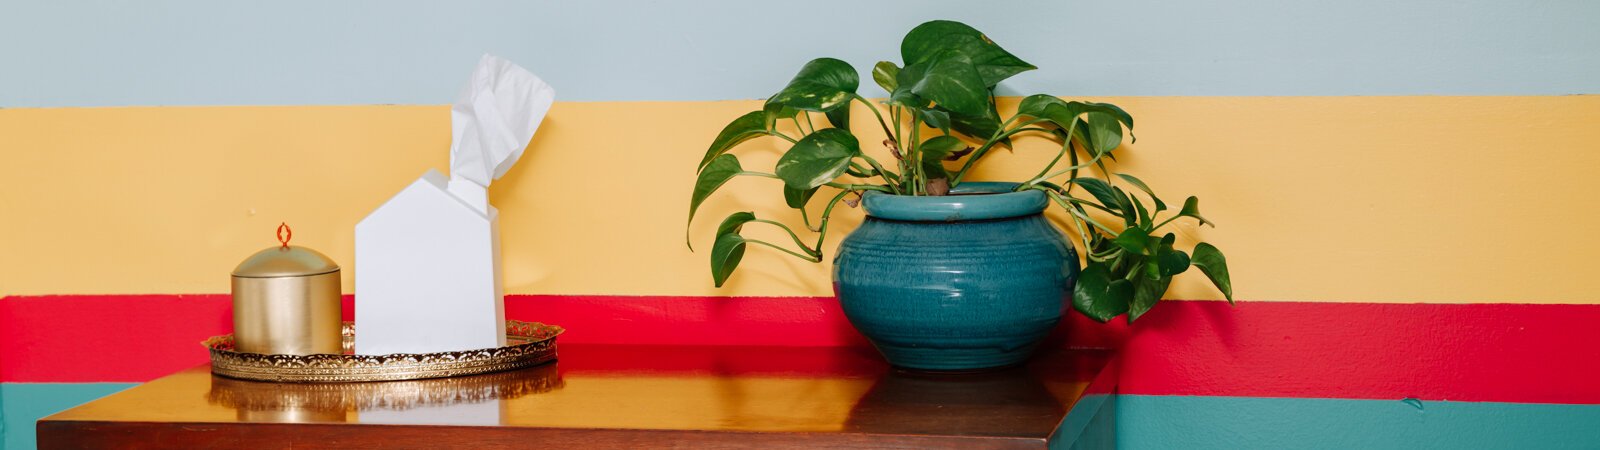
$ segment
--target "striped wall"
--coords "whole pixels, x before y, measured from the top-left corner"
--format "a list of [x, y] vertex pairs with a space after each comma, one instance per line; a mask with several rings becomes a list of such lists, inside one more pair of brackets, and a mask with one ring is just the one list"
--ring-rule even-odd
[[[693, 165], [722, 124], [754, 108], [812, 56], [838, 56], [861, 68], [894, 55], [900, 34], [932, 17], [964, 20], [1043, 69], [1007, 81], [1001, 94], [1051, 93], [1118, 103], [1138, 118], [1140, 138], [1118, 163], [1170, 196], [1199, 195], [1218, 228], [1175, 227], [1183, 239], [1215, 242], [1229, 254], [1240, 305], [1230, 308], [1199, 280], [1179, 278], [1165, 304], [1135, 326], [1071, 320], [1055, 338], [1062, 345], [1120, 347], [1124, 364], [1117, 439], [1126, 447], [1599, 447], [1600, 389], [1591, 378], [1600, 365], [1600, 298], [1585, 276], [1600, 238], [1586, 231], [1597, 219], [1600, 126], [1600, 29], [1588, 25], [1600, 10], [1595, 2], [1352, 1], [1314, 5], [1244, 0], [1178, 5], [1167, 2], [705, 2], [277, 2], [257, 4], [186, 1], [0, 3], [0, 295], [0, 418], [7, 448], [30, 448], [33, 419], [104, 393], [205, 361], [197, 341], [228, 330], [227, 273], [242, 257], [271, 244], [279, 221], [295, 226], [295, 240], [351, 267], [354, 223], [424, 170], [447, 168], [449, 103], [480, 52], [499, 53], [534, 70], [556, 87], [559, 100], [520, 164], [490, 190], [501, 213], [509, 316], [567, 325], [566, 342], [786, 345], [861, 345], [831, 298], [827, 268], [757, 250], [724, 289], [711, 288], [705, 253], [690, 253], [681, 242]], [[741, 209], [786, 217], [771, 180], [739, 180], [708, 204], [690, 233], [703, 244], [719, 215]], [[1045, 156], [1044, 142], [1026, 141], [980, 166], [983, 179], [1022, 177]], [[738, 151], [748, 167], [770, 164], [783, 149], [778, 142], [755, 141]], [[84, 347], [109, 356], [91, 364], [65, 354]], [[846, 32], [816, 33], [794, 25], [815, 23]], [[860, 216], [851, 210], [835, 223], [852, 229]]]

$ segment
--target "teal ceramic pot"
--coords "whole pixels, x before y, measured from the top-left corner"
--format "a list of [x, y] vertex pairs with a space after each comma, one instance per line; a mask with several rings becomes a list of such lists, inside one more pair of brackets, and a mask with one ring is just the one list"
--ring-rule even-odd
[[1042, 215], [1049, 199], [1039, 191], [1011, 192], [1014, 183], [962, 183], [949, 196], [929, 197], [900, 196], [869, 192], [862, 201], [867, 217], [862, 225], [842, 241], [834, 263], [834, 289], [849, 320], [894, 366], [924, 370], [973, 370], [1017, 365], [1025, 361], [1070, 305], [1070, 297], [1079, 269], [1077, 256], [1063, 234]]

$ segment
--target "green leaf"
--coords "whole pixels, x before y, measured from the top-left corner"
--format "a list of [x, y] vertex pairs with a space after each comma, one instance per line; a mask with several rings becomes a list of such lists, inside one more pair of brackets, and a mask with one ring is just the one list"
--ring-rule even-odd
[[747, 140], [767, 134], [766, 112], [762, 111], [755, 111], [743, 115], [727, 125], [718, 135], [699, 164], [696, 171], [703, 170], [712, 160], [726, 152], [733, 147]]
[[1225, 259], [1220, 250], [1208, 243], [1203, 242], [1195, 246], [1191, 263], [1202, 271], [1223, 294], [1229, 302], [1233, 303], [1231, 284]]
[[1127, 280], [1119, 278], [1113, 279], [1105, 264], [1091, 261], [1080, 274], [1074, 287], [1072, 303], [1075, 309], [1086, 316], [1103, 323], [1128, 311], [1134, 292], [1134, 286]]
[[698, 207], [714, 192], [729, 180], [743, 171], [736, 157], [730, 154], [723, 154], [712, 160], [698, 175], [692, 194], [688, 223], [691, 224]]
[[[1136, 205], [1132, 199], [1123, 191], [1118, 187], [1112, 186], [1111, 188], [1121, 207], [1121, 214], [1126, 226], [1133, 227], [1136, 223], [1140, 223], [1141, 215], [1138, 210], [1139, 205]], [[1146, 218], [1145, 222], [1149, 222]]]
[[736, 232], [728, 234], [720, 234], [715, 241], [711, 254], [711, 268], [715, 286], [720, 288], [735, 269], [741, 261], [746, 249], [746, 240]]
[[1210, 225], [1214, 227], [1214, 224], [1200, 215], [1198, 204], [1199, 201], [1197, 197], [1191, 196], [1186, 199], [1186, 200], [1178, 215], [1185, 217], [1190, 217], [1198, 220], [1203, 225]]
[[1136, 227], [1129, 227], [1121, 232], [1112, 242], [1132, 254], [1145, 255], [1149, 255], [1152, 242], [1148, 233], [1143, 230]]
[[1025, 62], [1003, 49], [977, 30], [960, 22], [937, 20], [921, 24], [907, 33], [901, 44], [902, 58], [908, 66], [930, 60], [945, 52], [954, 52], [972, 61], [985, 87], [991, 87], [1012, 75], [1038, 68]]
[[1162, 274], [1165, 276], [1173, 276], [1184, 272], [1190, 267], [1190, 257], [1184, 252], [1180, 250], [1170, 250], [1172, 251], [1162, 253], [1158, 259], [1158, 264]]
[[892, 93], [897, 90], [898, 84], [896, 81], [900, 68], [892, 62], [886, 61], [880, 61], [874, 66], [872, 74], [874, 81], [887, 92]]
[[937, 136], [923, 142], [918, 148], [922, 153], [924, 159], [942, 160], [951, 154], [963, 149], [967, 147], [967, 144], [959, 139], [952, 136]]
[[1070, 125], [1086, 113], [1099, 110], [1085, 103], [1074, 101], [1064, 101], [1052, 96], [1040, 94], [1036, 94], [1025, 98], [1019, 105], [1018, 113], [1025, 115], [1048, 120], [1063, 129], [1070, 128]]
[[1109, 103], [1087, 102], [1072, 102], [1081, 104], [1084, 111], [1093, 111], [1107, 114], [1112, 118], [1126, 127], [1131, 131], [1133, 128], [1133, 120], [1132, 116], [1118, 106]]
[[764, 125], [767, 130], [771, 130], [779, 120], [797, 117], [800, 111], [785, 105], [769, 102], [763, 106], [763, 111], [765, 118]]
[[768, 100], [767, 105], [781, 105], [800, 110], [823, 112], [848, 104], [859, 85], [859, 79], [855, 70], [846, 62], [832, 58], [819, 58], [806, 63], [786, 87]]
[[967, 144], [959, 139], [952, 136], [945, 135], [932, 138], [923, 142], [918, 148], [921, 153], [921, 161], [922, 167], [928, 179], [950, 178], [947, 169], [943, 166], [942, 161], [952, 154], [966, 148]]
[[789, 187], [802, 190], [816, 188], [838, 177], [847, 169], [852, 158], [860, 154], [859, 141], [846, 130], [831, 128], [819, 130], [804, 137], [779, 159], [774, 171]]
[[976, 116], [984, 114], [983, 108], [988, 105], [988, 92], [971, 61], [966, 57], [954, 52], [944, 52], [934, 58], [908, 66], [897, 74], [897, 82], [900, 89], [905, 89], [954, 114]]
[[[963, 115], [952, 115], [952, 126], [958, 132], [985, 141], [997, 134], [1001, 125], [1001, 120], [991, 98], [983, 114], [975, 116]], [[1010, 141], [1007, 137], [1001, 144], [1010, 147]]]
[[1025, 98], [1019, 104], [1018, 113], [1025, 115], [1048, 120], [1066, 130], [1072, 122], [1079, 121], [1079, 126], [1075, 131], [1082, 141], [1090, 143], [1090, 150], [1095, 154], [1107, 153], [1121, 144], [1122, 126], [1127, 126], [1131, 133], [1132, 125], [1132, 117], [1115, 105], [1104, 103], [1068, 102], [1049, 95], [1037, 94]]
[[804, 207], [820, 188], [813, 188], [804, 190], [792, 188], [785, 184], [782, 188], [786, 203], [789, 207], [799, 209]]
[[1122, 201], [1118, 199], [1116, 194], [1111, 192], [1111, 185], [1097, 178], [1082, 177], [1068, 181], [1068, 183], [1074, 183], [1080, 186], [1085, 190], [1097, 200], [1099, 200], [1101, 205], [1113, 211], [1122, 211]]
[[1018, 113], [1035, 117], [1045, 118], [1043, 112], [1051, 105], [1061, 105], [1076, 113], [1095, 111], [1106, 113], [1132, 130], [1134, 118], [1115, 104], [1090, 102], [1064, 101], [1057, 97], [1045, 94], [1036, 94], [1024, 98], [1019, 104]]
[[1168, 277], [1180, 274], [1186, 271], [1190, 265], [1190, 259], [1189, 255], [1182, 251], [1173, 249], [1170, 244], [1163, 244], [1158, 251], [1156, 262], [1161, 274]]
[[889, 100], [891, 103], [919, 110], [931, 108], [931, 102], [911, 92], [908, 86], [902, 86], [891, 92]]
[[1151, 188], [1139, 178], [1123, 173], [1117, 173], [1116, 175], [1125, 181], [1135, 186], [1148, 195], [1155, 205], [1155, 212], [1159, 213], [1167, 208], [1164, 202], [1158, 198]]
[[722, 224], [717, 225], [717, 236], [721, 236], [729, 233], [737, 234], [744, 229], [744, 224], [756, 219], [756, 213], [748, 211], [742, 211], [727, 215], [727, 219], [722, 219]]
[[1134, 286], [1134, 294], [1130, 304], [1127, 318], [1129, 323], [1132, 323], [1155, 306], [1167, 290], [1171, 280], [1171, 276], [1163, 276], [1154, 278], [1142, 275], [1137, 277], [1132, 282]]
[[[1130, 137], [1132, 137], [1132, 132], [1134, 124], [1133, 117], [1123, 109], [1113, 104], [1107, 103], [1085, 102], [1085, 104], [1097, 111], [1103, 112], [1109, 114], [1128, 128]], [[1136, 137], [1132, 140], [1136, 141]]]
[[[948, 180], [950, 177], [948, 170], [944, 167], [942, 162], [938, 159], [923, 159], [920, 164], [927, 180], [944, 179]], [[934, 195], [946, 195], [944, 194], [931, 194]], [[947, 190], [943, 192], [949, 192]]]
[[1050, 105], [1065, 105], [1066, 102], [1054, 96], [1043, 94], [1035, 94], [1024, 98], [1019, 104], [1018, 109], [1019, 114], [1040, 118], [1044, 118], [1045, 109]]
[[1148, 226], [1152, 223], [1152, 218], [1149, 212], [1144, 205], [1137, 197], [1129, 196], [1129, 198], [1135, 207], [1138, 219], [1138, 223], [1144, 224]]
[[848, 130], [849, 126], [850, 107], [844, 106], [823, 113], [832, 127], [841, 129]]
[[891, 94], [888, 103], [905, 107], [913, 113], [918, 120], [930, 126], [941, 130], [948, 134], [951, 127], [951, 114], [947, 111], [934, 107], [930, 101], [912, 92], [908, 87], [902, 86]]
[[1120, 146], [1122, 137], [1122, 131], [1121, 124], [1111, 114], [1098, 110], [1090, 110], [1084, 115], [1087, 126], [1087, 132], [1096, 154], [1108, 153]]
[[950, 113], [939, 109], [923, 108], [910, 108], [916, 112], [921, 120], [928, 125], [948, 133], [951, 128], [952, 120]]

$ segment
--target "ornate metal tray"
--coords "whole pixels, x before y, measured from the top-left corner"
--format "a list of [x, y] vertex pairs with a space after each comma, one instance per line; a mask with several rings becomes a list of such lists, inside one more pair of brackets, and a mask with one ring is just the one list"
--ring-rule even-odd
[[353, 355], [354, 327], [352, 322], [344, 322], [344, 354], [288, 355], [235, 352], [233, 335], [216, 336], [201, 342], [211, 353], [212, 374], [247, 380], [283, 382], [357, 382], [407, 380], [472, 375], [524, 368], [555, 360], [557, 356], [555, 337], [564, 331], [562, 327], [534, 322], [506, 321], [507, 346], [496, 348], [419, 354]]
[[479, 403], [492, 400], [507, 400], [558, 389], [565, 385], [554, 363], [525, 369], [469, 376], [370, 383], [277, 383], [240, 380], [224, 377], [213, 377], [207, 397], [209, 403], [245, 411], [264, 413], [296, 411], [335, 412], [383, 410], [406, 410], [421, 407]]

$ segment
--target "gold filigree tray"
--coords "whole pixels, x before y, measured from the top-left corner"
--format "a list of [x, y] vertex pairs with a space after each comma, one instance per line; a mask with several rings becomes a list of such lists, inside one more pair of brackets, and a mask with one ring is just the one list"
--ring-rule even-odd
[[213, 377], [207, 397], [208, 403], [253, 412], [301, 411], [338, 412], [384, 410], [405, 410], [422, 407], [480, 403], [495, 400], [508, 400], [562, 388], [564, 383], [555, 364], [546, 364], [525, 369], [469, 376], [370, 383], [276, 383], [241, 380], [224, 377]]
[[557, 355], [555, 338], [565, 330], [561, 327], [534, 322], [506, 321], [507, 346], [496, 348], [419, 354], [353, 355], [354, 327], [352, 322], [344, 322], [344, 354], [288, 355], [235, 352], [233, 335], [216, 336], [201, 342], [211, 353], [212, 374], [247, 380], [283, 382], [360, 382], [406, 380], [474, 375], [529, 367], [555, 360]]

